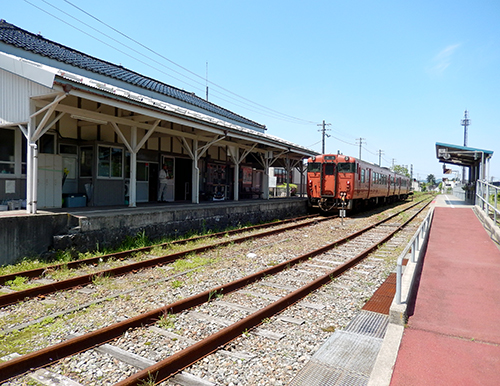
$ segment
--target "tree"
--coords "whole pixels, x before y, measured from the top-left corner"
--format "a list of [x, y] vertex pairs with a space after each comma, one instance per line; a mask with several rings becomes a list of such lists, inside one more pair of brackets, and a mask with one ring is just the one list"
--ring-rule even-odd
[[403, 175], [409, 178], [411, 177], [411, 176], [407, 168], [401, 165], [395, 165], [391, 168], [393, 172]]
[[431, 185], [436, 185], [436, 183], [435, 176], [433, 174], [429, 174], [427, 177], [427, 182]]

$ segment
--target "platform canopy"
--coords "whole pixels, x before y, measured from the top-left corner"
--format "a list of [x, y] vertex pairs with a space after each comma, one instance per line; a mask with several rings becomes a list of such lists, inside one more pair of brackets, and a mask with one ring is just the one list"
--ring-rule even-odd
[[[436, 156], [440, 163], [456, 165], [472, 169], [472, 174], [470, 180], [474, 180], [479, 178], [483, 179], [487, 177], [486, 166], [493, 155], [493, 151], [489, 150], [449, 144], [437, 142], [436, 145]], [[445, 166], [442, 167], [445, 174], [447, 170]]]
[[440, 162], [450, 164], [467, 167], [476, 166], [480, 164], [482, 160], [486, 161], [493, 156], [493, 151], [463, 146], [442, 143], [436, 142], [436, 156]]

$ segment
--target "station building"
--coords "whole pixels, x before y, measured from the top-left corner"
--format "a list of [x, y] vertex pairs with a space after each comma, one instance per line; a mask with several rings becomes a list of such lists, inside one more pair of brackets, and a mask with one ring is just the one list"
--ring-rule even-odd
[[0, 202], [4, 208], [7, 203], [16, 202], [30, 214], [36, 214], [38, 209], [83, 206], [98, 207], [124, 205], [134, 208], [138, 203], [157, 202], [159, 172], [165, 164], [168, 175], [166, 193], [161, 199], [173, 202], [183, 201], [196, 204], [212, 200], [269, 199], [270, 167], [286, 169], [289, 176], [294, 168], [304, 173], [303, 159], [318, 154], [310, 149], [267, 134], [265, 125], [253, 121], [199, 97], [192, 93], [169, 85], [118, 65], [85, 54], [0, 20]]

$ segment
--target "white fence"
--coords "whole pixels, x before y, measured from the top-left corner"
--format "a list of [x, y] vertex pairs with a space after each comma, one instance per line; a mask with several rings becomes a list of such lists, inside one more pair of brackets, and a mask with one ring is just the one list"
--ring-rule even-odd
[[396, 300], [397, 304], [402, 304], [402, 283], [403, 269], [402, 265], [404, 257], [406, 256], [411, 248], [411, 258], [410, 262], [414, 264], [417, 263], [424, 251], [428, 238], [429, 231], [431, 226], [434, 209], [432, 208], [404, 250], [400, 255], [397, 261], [396, 278]]
[[495, 186], [485, 181], [478, 180], [476, 184], [476, 204], [486, 215], [486, 217], [493, 219], [495, 226], [498, 226], [500, 211], [498, 208], [498, 203], [500, 199], [500, 187]]

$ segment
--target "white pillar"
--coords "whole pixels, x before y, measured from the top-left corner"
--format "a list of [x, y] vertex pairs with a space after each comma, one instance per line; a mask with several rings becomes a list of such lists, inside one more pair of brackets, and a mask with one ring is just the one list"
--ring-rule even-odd
[[[33, 199], [32, 194], [32, 190], [33, 158], [33, 149], [29, 140], [27, 142], [27, 159], [26, 182], [26, 212], [29, 214], [33, 213], [32, 210], [32, 201]], [[30, 133], [30, 128], [31, 124], [28, 124], [28, 133]]]
[[198, 164], [198, 140], [194, 138], [193, 142], [193, 146], [192, 151], [193, 155], [192, 160], [193, 158], [192, 171], [192, 203], [198, 204], [199, 202], [199, 178], [200, 174]]
[[32, 192], [33, 207], [32, 205], [33, 214], [37, 214], [37, 210], [38, 188], [38, 149], [36, 143], [32, 143], [33, 149], [33, 175], [32, 188], [33, 194]]
[[264, 161], [263, 190], [263, 198], [265, 199], [269, 199], [269, 161], [270, 160], [266, 159]]
[[234, 201], [238, 201], [239, 195], [239, 163], [235, 162], [234, 165]]
[[286, 174], [286, 194], [287, 198], [290, 198], [290, 160], [288, 155], [287, 153], [286, 160], [286, 164], [285, 162], [286, 168], [285, 166]]
[[30, 99], [30, 116], [27, 127], [27, 153], [26, 190], [26, 209], [28, 214], [36, 213], [36, 210], [34, 206], [34, 201], [37, 198], [33, 196], [34, 190], [34, 186], [37, 182], [34, 176], [37, 165], [35, 167], [34, 151], [36, 143], [32, 142], [33, 137], [36, 129], [36, 117], [32, 115], [35, 113], [36, 109], [34, 101]]
[[137, 127], [131, 127], [131, 145], [130, 147], [134, 150], [131, 152], [130, 165], [130, 170], [129, 203], [129, 207], [136, 207], [136, 202], [137, 180], [137, 154], [136, 150], [137, 142]]

